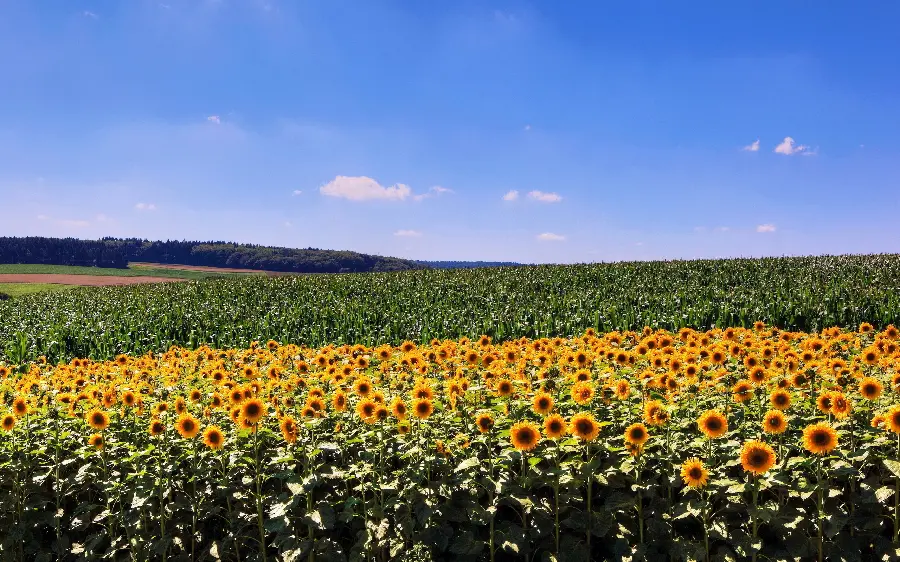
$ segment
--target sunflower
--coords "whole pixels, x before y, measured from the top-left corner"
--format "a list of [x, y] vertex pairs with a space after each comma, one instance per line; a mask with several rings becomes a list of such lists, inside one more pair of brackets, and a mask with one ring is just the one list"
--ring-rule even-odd
[[433, 412], [433, 405], [431, 400], [425, 399], [421, 399], [413, 401], [413, 415], [420, 419], [427, 419]]
[[830, 392], [824, 392], [818, 396], [817, 401], [817, 407], [821, 412], [826, 414], [831, 413], [832, 407], [832, 398]]
[[23, 397], [19, 397], [14, 400], [13, 405], [13, 412], [17, 417], [21, 417], [27, 414], [29, 410], [27, 400]]
[[397, 431], [401, 434], [406, 434], [410, 432], [411, 426], [409, 421], [402, 421], [398, 422], [397, 427]]
[[204, 430], [203, 437], [203, 443], [209, 448], [215, 450], [221, 449], [224, 444], [224, 436], [221, 430], [216, 425], [211, 425]]
[[727, 418], [720, 412], [716, 410], [708, 410], [699, 417], [697, 422], [701, 432], [708, 438], [713, 439], [723, 436], [728, 430], [728, 425]]
[[773, 392], [770, 396], [770, 402], [773, 408], [780, 410], [785, 410], [789, 408], [791, 404], [791, 396], [789, 392], [782, 389], [780, 389]]
[[399, 420], [405, 420], [407, 416], [408, 412], [407, 406], [403, 400], [399, 396], [392, 401], [391, 407], [391, 411], [395, 418]]
[[88, 443], [96, 449], [99, 450], [103, 449], [104, 445], [104, 440], [102, 435], [98, 434], [92, 434], [88, 439]]
[[779, 434], [784, 432], [786, 428], [786, 419], [783, 413], [779, 410], [769, 410], [764, 417], [763, 426], [763, 430], [768, 433]]
[[567, 425], [565, 420], [560, 414], [553, 414], [546, 417], [544, 423], [544, 433], [547, 438], [552, 439], [558, 439], [565, 435], [567, 430]]
[[624, 400], [628, 398], [631, 392], [630, 385], [628, 381], [623, 379], [624, 380], [619, 380], [616, 384], [615, 393], [616, 397], [620, 400]]
[[155, 418], [151, 420], [148, 429], [148, 431], [151, 436], [156, 436], [162, 434], [165, 430], [165, 425], [160, 419]]
[[364, 397], [368, 395], [372, 391], [372, 387], [371, 383], [368, 379], [364, 378], [359, 378], [354, 384], [354, 390], [359, 396]]
[[595, 391], [592, 385], [587, 382], [581, 382], [572, 386], [571, 393], [572, 398], [577, 404], [582, 405], [590, 403], [594, 397]]
[[298, 437], [298, 427], [294, 419], [290, 416], [286, 416], [280, 420], [280, 430], [284, 439], [288, 443], [295, 443]]
[[496, 387], [496, 391], [497, 395], [501, 397], [505, 397], [511, 395], [513, 391], [513, 386], [510, 380], [503, 379], [497, 383]]
[[852, 404], [843, 393], [835, 392], [832, 396], [832, 406], [831, 413], [838, 419], [844, 419], [848, 417], [852, 408]]
[[183, 414], [176, 422], [176, 429], [181, 436], [187, 439], [194, 438], [199, 433], [200, 425], [198, 421], [191, 414]]
[[345, 412], [347, 405], [347, 401], [346, 394], [340, 390], [336, 391], [332, 399], [332, 405], [336, 412]]
[[546, 415], [550, 413], [554, 406], [554, 400], [550, 395], [544, 392], [537, 393], [533, 400], [533, 409], [537, 414]]
[[895, 405], [888, 410], [885, 417], [886, 417], [887, 427], [890, 431], [900, 434], [900, 405]]
[[104, 430], [109, 424], [109, 415], [104, 411], [97, 409], [93, 409], [86, 414], [86, 420], [89, 426], [97, 430]]
[[753, 387], [751, 383], [745, 380], [740, 380], [732, 387], [733, 399], [737, 402], [742, 403], [752, 398]]
[[356, 411], [360, 418], [368, 423], [373, 423], [375, 412], [378, 406], [375, 402], [369, 399], [364, 399], [357, 402]]
[[646, 426], [641, 423], [634, 423], [627, 428], [624, 433], [624, 438], [627, 443], [640, 447], [644, 445], [649, 438], [649, 434]]
[[3, 415], [0, 419], [0, 426], [3, 430], [8, 432], [12, 430], [16, 424], [16, 419], [14, 415], [8, 413]]
[[859, 391], [863, 398], [870, 400], [877, 400], [881, 395], [883, 391], [883, 386], [881, 382], [872, 377], [864, 377], [859, 384]]
[[258, 423], [266, 414], [267, 407], [266, 404], [257, 398], [252, 398], [242, 403], [241, 408], [241, 417], [249, 423], [252, 424]]
[[872, 418], [870, 422], [870, 426], [877, 429], [883, 427], [885, 420], [885, 416], [881, 414], [877, 414]]
[[683, 464], [681, 470], [681, 475], [683, 480], [686, 485], [692, 488], [699, 488], [705, 486], [708, 481], [708, 471], [697, 457], [686, 460]]
[[659, 401], [655, 400], [651, 400], [646, 403], [644, 407], [644, 422], [651, 426], [662, 425], [668, 420], [668, 413], [665, 409], [664, 405]]
[[592, 441], [596, 439], [599, 434], [600, 427], [594, 418], [590, 413], [580, 413], [573, 416], [569, 425], [569, 429], [572, 434], [584, 441]]
[[529, 421], [522, 421], [513, 425], [510, 430], [510, 439], [513, 446], [520, 451], [529, 451], [534, 449], [537, 445], [541, 438], [537, 425]]
[[486, 412], [481, 412], [476, 417], [476, 424], [480, 432], [484, 434], [489, 432], [493, 427], [495, 422], [491, 414]]
[[879, 358], [879, 353], [876, 347], [871, 347], [864, 350], [861, 356], [863, 361], [868, 365], [873, 365], [877, 363]]
[[126, 407], [130, 407], [134, 406], [137, 400], [135, 394], [129, 390], [125, 390], [122, 395], [122, 402]]
[[772, 468], [776, 461], [776, 456], [773, 448], [764, 442], [756, 440], [752, 440], [745, 443], [742, 449], [740, 457], [741, 463], [744, 470], [758, 476], [763, 474]]
[[838, 441], [838, 436], [836, 431], [827, 423], [822, 422], [806, 426], [803, 433], [803, 446], [812, 453], [818, 455], [823, 455], [831, 452], [837, 447]]

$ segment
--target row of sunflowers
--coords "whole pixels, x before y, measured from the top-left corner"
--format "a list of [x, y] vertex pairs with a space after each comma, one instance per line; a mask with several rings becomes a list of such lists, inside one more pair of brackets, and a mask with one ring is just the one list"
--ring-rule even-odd
[[0, 365], [0, 525], [3, 529], [0, 555], [9, 560], [459, 560], [890, 560], [900, 556], [900, 336], [895, 326], [803, 333], [783, 331], [757, 323], [753, 328], [595, 333], [590, 329], [580, 337], [492, 342], [489, 337], [387, 346], [341, 345], [315, 349], [272, 341], [246, 349], [174, 348], [160, 355], [122, 356], [107, 362], [78, 359], [61, 364]]

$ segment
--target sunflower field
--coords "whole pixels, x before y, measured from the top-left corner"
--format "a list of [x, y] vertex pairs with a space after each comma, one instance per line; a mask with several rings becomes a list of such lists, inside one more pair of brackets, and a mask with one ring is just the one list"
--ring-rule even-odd
[[900, 552], [900, 332], [893, 326], [825, 329], [814, 333], [779, 330], [759, 322], [748, 328], [587, 332], [572, 338], [523, 338], [494, 343], [489, 336], [381, 346], [336, 345], [314, 348], [270, 341], [243, 349], [181, 348], [103, 361], [78, 358], [54, 365], [46, 360], [0, 364], [0, 536], [0, 559], [17, 561], [48, 560], [411, 561], [448, 560], [897, 560]]

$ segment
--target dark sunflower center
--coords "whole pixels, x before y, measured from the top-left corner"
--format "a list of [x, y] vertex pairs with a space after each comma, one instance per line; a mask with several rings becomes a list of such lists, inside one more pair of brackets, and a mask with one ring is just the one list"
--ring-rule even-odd
[[588, 420], [579, 420], [576, 424], [576, 428], [579, 434], [590, 434], [593, 428], [591, 422]]
[[698, 480], [701, 479], [702, 475], [702, 470], [698, 467], [692, 467], [689, 471], [689, 477], [694, 480]]
[[193, 421], [189, 420], [185, 420], [183, 424], [183, 429], [186, 431], [193, 431], [195, 427]]
[[555, 420], [549, 424], [550, 431], [553, 433], [558, 433], [562, 431], [562, 427], [560, 422]]
[[521, 443], [527, 445], [531, 444], [535, 439], [533, 432], [529, 429], [522, 429], [518, 434], [518, 438]]
[[722, 426], [721, 421], [715, 418], [710, 418], [712, 419], [707, 420], [706, 425], [707, 429], [711, 431], [719, 431]]
[[753, 451], [749, 457], [750, 464], [755, 467], [759, 467], [764, 465], [767, 459], [767, 455], [762, 451]]
[[829, 436], [826, 432], [822, 431], [818, 431], [813, 434], [813, 442], [818, 446], [824, 446], [828, 444], [830, 440]]

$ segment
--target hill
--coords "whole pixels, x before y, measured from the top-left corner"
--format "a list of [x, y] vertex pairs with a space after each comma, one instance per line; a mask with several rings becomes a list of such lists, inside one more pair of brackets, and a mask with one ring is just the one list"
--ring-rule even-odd
[[154, 241], [132, 238], [128, 239], [106, 238], [98, 240], [84, 240], [72, 238], [22, 237], [0, 237], [0, 263], [15, 264], [36, 264], [122, 268], [126, 268], [129, 262], [147, 262], [196, 266], [249, 269], [296, 273], [384, 272], [427, 268], [417, 262], [390, 257], [377, 256], [348, 251], [325, 250], [314, 248], [298, 249], [234, 243], [221, 241]]

